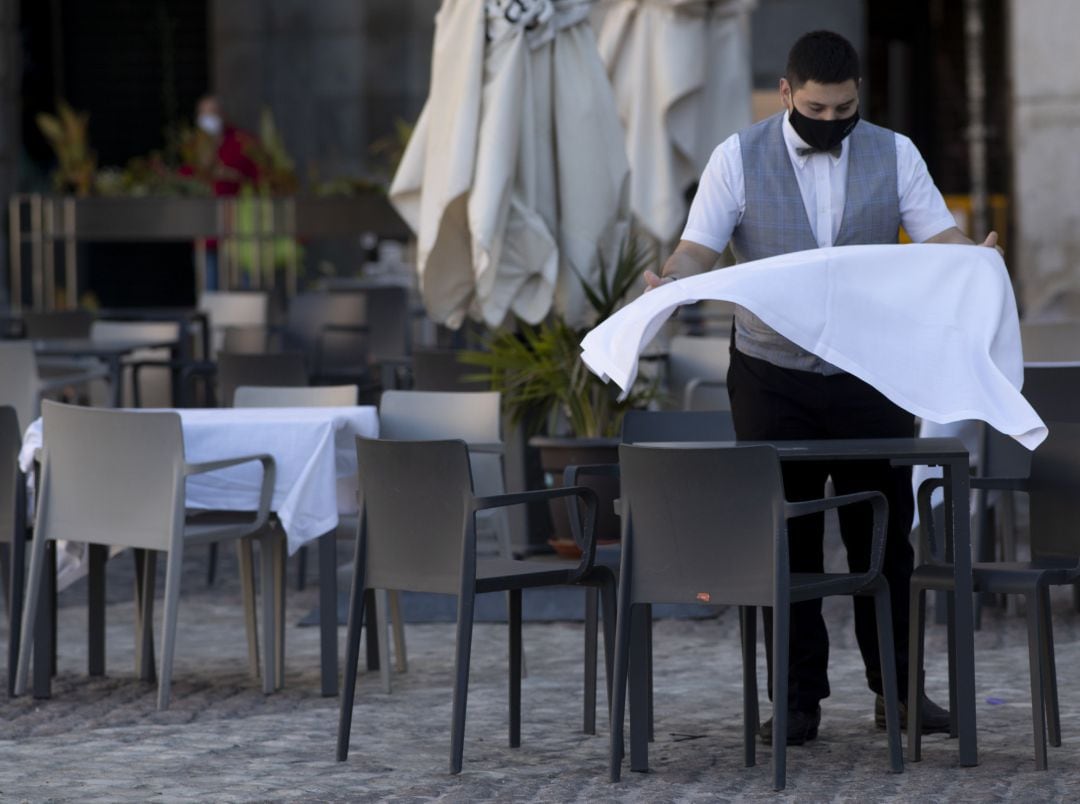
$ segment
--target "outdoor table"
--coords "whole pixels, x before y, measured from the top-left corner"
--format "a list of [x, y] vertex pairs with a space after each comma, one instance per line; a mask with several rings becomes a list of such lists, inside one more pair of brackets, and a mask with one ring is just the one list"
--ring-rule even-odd
[[[378, 437], [378, 412], [374, 406], [334, 407], [179, 409], [187, 462], [198, 463], [259, 452], [272, 454], [277, 466], [271, 508], [285, 534], [290, 554], [302, 545], [318, 539], [320, 587], [321, 692], [327, 696], [337, 695], [337, 636], [336, 531], [340, 513], [356, 513], [357, 479], [355, 437]], [[250, 464], [187, 478], [186, 505], [189, 509], [255, 511], [258, 505], [261, 468]], [[43, 444], [40, 418], [26, 430], [19, 462], [26, 472], [32, 468], [35, 452]], [[93, 576], [102, 567], [91, 550], [91, 583], [90, 620], [99, 619], [103, 634], [104, 588]], [[97, 660], [103, 673], [103, 657]]]
[[[952, 563], [955, 582], [955, 601], [952, 611], [950, 658], [950, 698], [958, 736], [960, 766], [978, 765], [976, 729], [974, 660], [973, 582], [968, 506], [969, 492], [969, 455], [962, 442], [955, 438], [885, 438], [876, 439], [801, 440], [797, 441], [679, 442], [652, 443], [646, 445], [685, 448], [698, 448], [768, 444], [776, 448], [780, 462], [812, 461], [889, 460], [893, 466], [909, 465], [941, 466], [944, 475], [946, 516], [946, 547], [945, 560]], [[913, 687], [915, 676], [908, 683]]]
[[122, 407], [123, 393], [123, 359], [140, 349], [169, 348], [172, 352], [175, 360], [179, 345], [177, 339], [118, 339], [98, 340], [90, 338], [35, 339], [33, 346], [36, 355], [40, 357], [95, 358], [105, 363], [109, 370], [111, 387], [111, 405], [116, 408]]

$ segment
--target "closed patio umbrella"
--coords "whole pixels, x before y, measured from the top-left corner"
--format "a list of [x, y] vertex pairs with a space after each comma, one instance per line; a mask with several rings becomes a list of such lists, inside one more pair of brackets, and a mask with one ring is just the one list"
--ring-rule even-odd
[[749, 14], [758, 0], [614, 0], [608, 3], [597, 41], [615, 91], [619, 115], [626, 129], [628, 158], [632, 169], [630, 197], [635, 222], [661, 243], [671, 243], [681, 232], [687, 210], [686, 191], [699, 177], [713, 149], [727, 136], [751, 123], [751, 92]]
[[455, 329], [469, 315], [494, 328], [511, 313], [536, 324], [554, 307], [574, 323], [583, 323], [587, 306], [576, 275], [594, 282], [602, 264], [611, 265], [627, 228], [628, 166], [612, 93], [588, 22], [588, 0], [445, 0], [437, 15], [430, 93], [391, 187], [390, 199], [417, 235], [420, 290], [430, 316]]

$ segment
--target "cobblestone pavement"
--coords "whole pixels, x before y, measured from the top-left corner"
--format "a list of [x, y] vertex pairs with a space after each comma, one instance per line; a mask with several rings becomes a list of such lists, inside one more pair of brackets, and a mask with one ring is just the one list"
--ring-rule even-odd
[[[1034, 771], [1024, 620], [991, 610], [976, 638], [980, 766], [958, 768], [955, 742], [937, 734], [924, 740], [924, 759], [897, 776], [888, 771], [885, 736], [872, 725], [873, 698], [864, 683], [847, 601], [829, 602], [833, 696], [824, 703], [820, 738], [806, 746], [788, 751], [788, 789], [778, 796], [771, 791], [770, 750], [759, 746], [757, 767], [744, 768], [741, 759], [741, 684], [736, 617], [728, 611], [711, 620], [660, 620], [655, 631], [656, 741], [650, 746], [650, 774], [626, 773], [618, 786], [606, 782], [608, 741], [601, 711], [598, 736], [581, 734], [581, 627], [579, 623], [527, 623], [524, 629], [528, 676], [524, 682], [522, 747], [507, 748], [506, 628], [484, 623], [476, 626], [463, 773], [447, 774], [454, 631], [451, 624], [408, 625], [409, 673], [395, 676], [393, 694], [382, 694], [376, 673], [360, 675], [350, 758], [343, 763], [334, 762], [337, 702], [318, 695], [318, 629], [289, 627], [287, 637], [286, 689], [266, 697], [246, 672], [245, 640], [234, 573], [225, 561], [218, 586], [207, 590], [195, 555], [185, 571], [171, 709], [155, 711], [153, 686], [133, 680], [130, 559], [109, 562], [108, 677], [90, 679], [85, 674], [85, 612], [78, 587], [65, 593], [59, 617], [59, 670], [50, 700], [0, 699], [0, 801], [593, 801], [735, 801], [779, 798], [790, 801], [1076, 801], [1080, 782], [1080, 690], [1074, 670], [1080, 663], [1080, 621], [1065, 595], [1055, 598], [1057, 650], [1062, 696], [1063, 746], [1050, 749], [1050, 771]], [[928, 638], [928, 686], [935, 699], [945, 702], [944, 628], [932, 626]], [[314, 602], [315, 591], [289, 592], [289, 623], [296, 623]], [[7, 645], [6, 625], [0, 627], [0, 645]]]

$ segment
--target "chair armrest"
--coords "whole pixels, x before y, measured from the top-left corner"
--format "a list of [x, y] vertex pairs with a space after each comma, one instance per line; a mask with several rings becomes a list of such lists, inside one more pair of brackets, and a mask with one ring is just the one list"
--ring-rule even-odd
[[[596, 525], [598, 506], [598, 497], [591, 489], [580, 486], [565, 486], [555, 488], [503, 494], [484, 497], [474, 497], [471, 502], [472, 512], [500, 507], [548, 500], [563, 497], [577, 497], [585, 501], [586, 509], [584, 518], [585, 526], [578, 545], [582, 551], [582, 558], [575, 575], [576, 579], [591, 570], [595, 560], [596, 546]], [[579, 534], [575, 528], [575, 538]]]
[[862, 502], [869, 502], [872, 507], [872, 532], [871, 551], [867, 576], [868, 580], [881, 573], [884, 552], [888, 514], [888, 501], [883, 493], [875, 491], [867, 491], [815, 500], [785, 503], [785, 515], [786, 519], [824, 511]]
[[565, 467], [563, 474], [563, 481], [566, 486], [570, 486], [577, 485], [579, 476], [601, 476], [619, 478], [620, 474], [619, 464], [615, 463], [609, 464], [600, 464], [572, 465]]
[[274, 485], [276, 477], [276, 467], [273, 457], [269, 454], [262, 453], [194, 464], [189, 463], [185, 464], [185, 476], [204, 473], [239, 465], [257, 460], [263, 464], [263, 473], [259, 503], [252, 529], [258, 530], [262, 528], [268, 520]]

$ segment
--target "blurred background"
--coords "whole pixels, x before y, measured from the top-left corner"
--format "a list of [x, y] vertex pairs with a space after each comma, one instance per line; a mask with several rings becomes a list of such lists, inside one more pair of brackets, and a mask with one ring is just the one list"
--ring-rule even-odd
[[[22, 194], [61, 192], [89, 196], [196, 196], [207, 189], [176, 177], [195, 146], [195, 102], [206, 93], [217, 95], [225, 120], [258, 139], [260, 184], [276, 194], [382, 198], [409, 131], [427, 97], [437, 0], [0, 0], [0, 199], [6, 203]], [[976, 239], [998, 228], [1026, 316], [1072, 317], [1080, 313], [1080, 203], [1076, 199], [1080, 159], [1072, 145], [1080, 118], [1080, 73], [1073, 35], [1080, 27], [1080, 5], [1072, 0], [758, 0], [749, 10], [748, 47], [754, 119], [779, 110], [776, 86], [791, 42], [807, 29], [830, 28], [850, 38], [864, 58], [863, 117], [912, 137], [963, 227]], [[101, 303], [192, 303], [198, 266], [193, 239], [163, 243], [78, 241], [79, 284]], [[386, 203], [355, 212], [351, 230], [293, 241], [297, 260], [300, 284], [314, 277], [349, 274], [358, 265], [379, 260], [379, 241], [406, 243], [410, 233]], [[28, 207], [7, 217], [0, 254], [0, 302], [11, 303], [13, 263], [29, 261], [18, 242], [34, 211]], [[42, 114], [60, 123], [60, 143], [48, 136]], [[148, 258], [159, 266], [151, 283], [139, 279]], [[20, 292], [29, 298], [29, 277]]]

